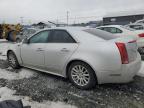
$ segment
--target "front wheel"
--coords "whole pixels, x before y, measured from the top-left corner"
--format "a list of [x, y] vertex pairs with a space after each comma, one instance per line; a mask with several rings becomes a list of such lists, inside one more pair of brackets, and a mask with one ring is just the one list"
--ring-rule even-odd
[[87, 64], [83, 62], [75, 62], [71, 64], [69, 68], [68, 73], [69, 78], [73, 84], [77, 87], [81, 89], [90, 89], [94, 87], [94, 85], [95, 87], [97, 82], [95, 73], [91, 67]]
[[11, 51], [10, 51], [7, 56], [8, 58], [8, 62], [10, 66], [14, 69], [16, 69], [20, 68], [20, 66], [17, 59], [15, 54]]

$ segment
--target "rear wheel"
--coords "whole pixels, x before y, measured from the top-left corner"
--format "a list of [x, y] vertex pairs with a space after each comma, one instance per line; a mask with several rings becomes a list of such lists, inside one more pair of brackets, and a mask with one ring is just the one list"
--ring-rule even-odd
[[83, 62], [75, 62], [71, 64], [68, 71], [68, 75], [71, 82], [77, 87], [81, 89], [90, 89], [94, 87], [94, 85], [95, 87], [97, 82], [96, 78], [95, 73], [91, 67], [87, 64]]
[[15, 69], [19, 69], [20, 67], [20, 66], [17, 59], [15, 54], [11, 51], [10, 51], [7, 56], [8, 58], [8, 62], [11, 67]]
[[139, 48], [138, 51], [141, 55], [144, 55], [144, 48]]

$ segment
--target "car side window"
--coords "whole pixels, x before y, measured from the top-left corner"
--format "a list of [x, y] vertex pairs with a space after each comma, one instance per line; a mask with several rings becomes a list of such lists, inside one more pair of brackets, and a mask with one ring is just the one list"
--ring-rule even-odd
[[116, 33], [122, 33], [122, 30], [121, 30], [117, 28], [116, 29]]
[[54, 30], [52, 34], [52, 36], [51, 34], [48, 38], [48, 42], [51, 43], [76, 43], [76, 42], [67, 31], [63, 30]]
[[102, 30], [104, 30], [111, 33], [115, 34], [117, 33], [121, 33], [123, 32], [119, 29], [114, 27], [106, 27]]
[[42, 31], [37, 34], [33, 36], [29, 39], [29, 43], [47, 43], [48, 41], [48, 37], [50, 33], [50, 31]]
[[117, 33], [117, 32], [116, 28], [109, 28], [110, 32], [113, 33]]

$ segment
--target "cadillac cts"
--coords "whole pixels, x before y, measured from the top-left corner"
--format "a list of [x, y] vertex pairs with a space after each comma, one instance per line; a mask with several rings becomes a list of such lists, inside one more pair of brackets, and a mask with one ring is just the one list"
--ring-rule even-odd
[[41, 71], [60, 76], [68, 78], [75, 86], [81, 89], [89, 89], [93, 87], [97, 84], [110, 83], [125, 83], [131, 81], [136, 74], [139, 70], [141, 66], [141, 59], [139, 54], [137, 51], [137, 46], [136, 41], [131, 38], [127, 38], [115, 39], [105, 40], [104, 37], [92, 35], [89, 30], [86, 30], [66, 27], [66, 28], [45, 29], [36, 33], [28, 38], [23, 40], [23, 42], [13, 45], [15, 46], [10, 46], [9, 50], [7, 51], [7, 55], [8, 61], [11, 67], [16, 68], [20, 68], [21, 66]]

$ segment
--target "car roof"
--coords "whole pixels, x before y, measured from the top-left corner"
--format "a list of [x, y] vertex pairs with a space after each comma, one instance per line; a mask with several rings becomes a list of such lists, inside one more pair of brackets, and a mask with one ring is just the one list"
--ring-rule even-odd
[[100, 26], [96, 28], [105, 27], [121, 27], [123, 25], [104, 25], [106, 26]]
[[45, 28], [41, 30], [58, 30], [56, 29], [63, 30], [82, 30], [86, 28], [87, 27], [54, 27], [50, 28]]
[[46, 30], [60, 30], [73, 31], [82, 31], [88, 27], [51, 27], [53, 28], [49, 28], [39, 29], [38, 32]]
[[143, 25], [144, 27], [144, 24], [142, 23], [133, 23], [131, 24], [127, 24], [130, 25]]
[[39, 31], [40, 33], [40, 31], [49, 30], [65, 30], [69, 32], [70, 34], [74, 36], [77, 41], [78, 42], [82, 41], [80, 42], [86, 42], [86, 40], [89, 41], [87, 40], [95, 41], [93, 40], [98, 41], [104, 41], [104, 39], [103, 39], [98, 36], [96, 36], [87, 32], [83, 31], [84, 30], [89, 28], [86, 27], [55, 27], [51, 28], [46, 28]]

